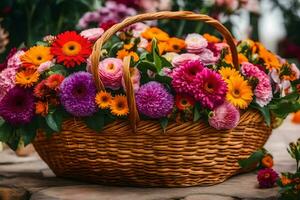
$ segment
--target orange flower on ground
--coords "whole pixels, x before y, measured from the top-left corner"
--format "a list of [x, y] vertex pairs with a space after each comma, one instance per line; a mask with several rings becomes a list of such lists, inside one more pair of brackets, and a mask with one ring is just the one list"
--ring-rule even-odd
[[109, 92], [101, 91], [102, 92], [98, 92], [95, 98], [95, 101], [99, 108], [104, 109], [108, 109], [111, 105], [112, 101], [112, 97], [110, 93]]
[[166, 51], [169, 52], [174, 52], [178, 53], [183, 49], [184, 49], [186, 45], [185, 46], [185, 41], [181, 39], [173, 37], [174, 38], [170, 38], [167, 42]]
[[139, 59], [139, 57], [137, 53], [133, 51], [128, 51], [125, 49], [121, 49], [123, 50], [119, 50], [117, 53], [117, 58], [118, 58], [122, 60], [123, 60], [123, 58], [127, 56], [131, 56], [136, 63]]
[[120, 116], [124, 116], [128, 115], [129, 111], [128, 104], [127, 105], [127, 100], [126, 96], [122, 95], [116, 95], [113, 99], [111, 105], [111, 112], [113, 115]]
[[64, 79], [65, 77], [63, 75], [59, 74], [54, 74], [50, 76], [46, 79], [45, 85], [49, 87], [50, 89], [57, 90], [59, 89], [60, 85]]
[[46, 116], [48, 113], [48, 103], [46, 102], [39, 101], [37, 102], [36, 103], [36, 108], [35, 113], [39, 115]]
[[222, 41], [218, 38], [214, 36], [207, 33], [206, 32], [203, 36], [207, 41], [213, 43], [218, 43]]
[[83, 63], [87, 61], [86, 60], [90, 55], [92, 51], [92, 44], [85, 38], [78, 34], [74, 31], [68, 31], [58, 35], [56, 40], [53, 43], [51, 49], [51, 53], [57, 57], [57, 62], [59, 63], [63, 63], [66, 67], [70, 68]]
[[282, 176], [281, 178], [281, 182], [283, 186], [285, 186], [293, 182], [292, 181], [292, 180], [286, 177], [287, 176]]
[[16, 74], [16, 78], [15, 80], [17, 85], [19, 85], [26, 88], [32, 87], [34, 84], [38, 82], [39, 78], [39, 73], [34, 69], [29, 69], [29, 68], [21, 71]]
[[267, 168], [272, 168], [273, 166], [273, 157], [272, 156], [268, 154], [269, 155], [265, 155], [262, 160], [262, 165]]
[[175, 103], [178, 109], [181, 110], [185, 110], [190, 108], [194, 108], [193, 107], [195, 103], [195, 100], [190, 96], [182, 94], [183, 95], [177, 94], [175, 99]]
[[156, 27], [153, 27], [146, 29], [146, 31], [145, 31], [140, 35], [144, 38], [148, 40], [153, 40], [151, 39], [155, 38], [159, 41], [167, 41], [169, 39], [169, 35], [167, 33]]
[[27, 68], [36, 68], [41, 64], [45, 62], [49, 61], [53, 59], [53, 55], [50, 52], [50, 47], [40, 46], [35, 46], [33, 47], [32, 47], [28, 50], [25, 53], [25, 54], [20, 57], [20, 61], [21, 60], [23, 66]]
[[296, 111], [298, 112], [294, 113], [292, 120], [293, 123], [300, 123], [300, 111]]
[[47, 97], [47, 96], [49, 93], [49, 89], [46, 85], [46, 83], [45, 85], [46, 80], [44, 80], [42, 81], [35, 86], [34, 91], [34, 96], [38, 98], [42, 98]]
[[[238, 60], [239, 64], [240, 64], [244, 62], [248, 62], [248, 58], [243, 54], [239, 53], [238, 56]], [[227, 54], [224, 58], [225, 62], [229, 64], [232, 64], [233, 66], [232, 56], [231, 54]]]

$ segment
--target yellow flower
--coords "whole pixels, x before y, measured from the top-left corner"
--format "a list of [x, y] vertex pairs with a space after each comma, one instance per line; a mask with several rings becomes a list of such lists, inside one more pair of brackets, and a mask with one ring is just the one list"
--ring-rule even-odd
[[128, 103], [127, 105], [127, 100], [126, 96], [120, 95], [116, 95], [113, 99], [111, 105], [111, 112], [113, 115], [122, 116], [126, 116], [129, 112]]
[[32, 87], [34, 84], [38, 82], [39, 78], [39, 74], [36, 70], [32, 69], [26, 69], [21, 71], [16, 74], [16, 84], [20, 85], [26, 88], [28, 87]]
[[95, 99], [96, 103], [97, 104], [99, 108], [104, 109], [106, 109], [110, 107], [112, 101], [112, 97], [110, 93], [109, 92], [101, 91], [102, 92], [98, 92]]
[[151, 39], [155, 38], [159, 41], [164, 41], [164, 42], [168, 40], [169, 39], [169, 35], [167, 33], [156, 27], [153, 27], [146, 29], [146, 31], [145, 31], [140, 35], [144, 38], [148, 40], [153, 40]]
[[133, 51], [128, 51], [125, 49], [121, 49], [123, 50], [119, 50], [117, 53], [117, 58], [122, 59], [127, 56], [131, 56], [133, 58], [134, 62], [137, 62], [139, 59], [139, 57], [137, 53]]
[[50, 48], [51, 47], [39, 46], [35, 46], [26, 51], [24, 55], [21, 56], [22, 65], [27, 68], [36, 68], [41, 64], [47, 61], [49, 61], [53, 59], [53, 55], [51, 55]]
[[238, 76], [240, 75], [238, 71], [233, 68], [229, 67], [222, 67], [219, 71], [219, 72], [224, 80], [227, 80], [231, 78], [232, 77]]
[[245, 79], [241, 76], [234, 76], [236, 77], [232, 77], [226, 81], [228, 85], [228, 91], [226, 97], [227, 100], [235, 106], [240, 108], [243, 109], [247, 108], [248, 106], [251, 102], [253, 98], [253, 94], [251, 86], [249, 85], [247, 80], [243, 80]]

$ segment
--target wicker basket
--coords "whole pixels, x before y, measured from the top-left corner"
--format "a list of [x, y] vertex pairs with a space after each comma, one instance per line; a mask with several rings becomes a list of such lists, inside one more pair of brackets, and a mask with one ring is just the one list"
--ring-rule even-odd
[[[264, 145], [271, 133], [272, 129], [267, 127], [262, 116], [256, 110], [248, 110], [242, 114], [239, 125], [234, 130], [218, 131], [203, 122], [171, 123], [164, 134], [157, 121], [140, 121], [134, 99], [134, 94], [129, 75], [129, 57], [124, 59], [124, 76], [130, 112], [129, 121], [116, 121], [106, 126], [100, 134], [90, 130], [81, 120], [69, 120], [64, 122], [61, 132], [48, 139], [40, 132], [34, 143], [35, 148], [41, 157], [49, 166], [57, 176], [71, 178], [103, 184], [146, 186], [166, 186], [171, 187], [201, 185], [210, 185], [220, 183], [239, 172], [238, 160], [247, 157], [256, 150]], [[167, 18], [172, 19], [200, 20], [213, 26], [223, 35], [231, 49], [234, 65], [238, 67], [237, 51], [231, 35], [227, 29], [217, 21], [205, 15], [196, 14], [189, 12], [161, 12], [144, 14], [128, 18], [106, 31], [94, 46], [92, 57], [92, 65], [94, 77], [99, 90], [105, 90], [98, 76], [98, 65], [102, 46], [114, 33], [129, 25], [141, 21]]]

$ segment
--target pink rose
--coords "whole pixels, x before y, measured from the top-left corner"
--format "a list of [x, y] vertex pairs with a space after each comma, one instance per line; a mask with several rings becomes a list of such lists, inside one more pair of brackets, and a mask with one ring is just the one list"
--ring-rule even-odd
[[99, 67], [99, 75], [105, 87], [115, 90], [119, 89], [120, 88], [122, 84], [121, 83], [123, 72], [123, 64], [121, 59], [113, 58], [107, 58], [100, 62]]
[[195, 60], [200, 60], [200, 56], [195, 54], [188, 53], [184, 53], [184, 54], [177, 55], [174, 57], [173, 57], [172, 61], [172, 65], [175, 67], [177, 67], [183, 64], [188, 61]]
[[194, 54], [200, 53], [203, 49], [207, 47], [208, 43], [206, 39], [202, 36], [200, 34], [194, 33], [192, 34], [188, 34], [185, 40], [186, 46], [187, 51], [190, 53], [196, 53]]
[[[137, 92], [140, 87], [140, 80], [141, 76], [139, 70], [136, 68], [130, 68], [130, 71], [131, 81], [133, 85], [134, 92]], [[122, 79], [122, 85], [125, 92], [126, 90], [125, 83], [123, 77]]]
[[92, 29], [87, 29], [82, 31], [80, 34], [82, 36], [86, 38], [92, 42], [94, 42], [99, 38], [101, 37], [104, 32], [105, 31], [101, 28], [90, 28]]

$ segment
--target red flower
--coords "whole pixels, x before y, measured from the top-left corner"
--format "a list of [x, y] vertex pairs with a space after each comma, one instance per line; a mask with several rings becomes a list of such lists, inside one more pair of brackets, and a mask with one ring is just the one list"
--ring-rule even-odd
[[193, 107], [195, 103], [195, 101], [192, 97], [185, 94], [177, 94], [175, 100], [176, 105], [179, 110], [185, 110]]
[[58, 63], [62, 63], [67, 67], [74, 67], [75, 65], [79, 65], [84, 62], [85, 62], [87, 57], [91, 54], [92, 50], [92, 48], [91, 50], [92, 45], [87, 39], [78, 34], [74, 31], [67, 31], [63, 33], [58, 35], [56, 39], [53, 43], [51, 49], [51, 53], [57, 57], [57, 61]]
[[45, 83], [47, 82], [44, 80], [42, 81], [38, 84], [35, 86], [34, 91], [34, 96], [38, 98], [42, 98], [49, 94], [49, 89], [46, 85]]
[[54, 74], [50, 76], [46, 79], [45, 85], [49, 87], [49, 88], [55, 90], [59, 90], [57, 89], [61, 86], [60, 85], [64, 79], [65, 77], [63, 75], [59, 74]]
[[112, 27], [112, 26], [116, 24], [116, 22], [111, 20], [108, 21], [100, 24], [100, 28], [101, 28], [105, 31]]

